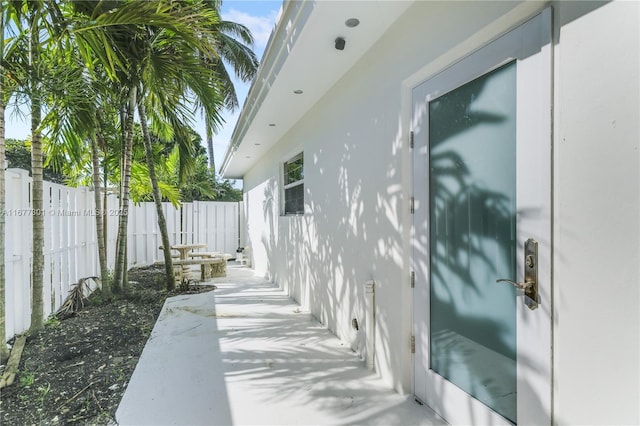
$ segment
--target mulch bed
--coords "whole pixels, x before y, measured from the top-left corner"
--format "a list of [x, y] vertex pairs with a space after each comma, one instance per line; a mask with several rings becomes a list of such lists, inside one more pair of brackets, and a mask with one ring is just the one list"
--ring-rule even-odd
[[164, 282], [164, 269], [149, 267], [129, 271], [129, 289], [110, 303], [102, 302], [99, 292], [94, 293], [81, 311], [66, 320], [50, 319], [42, 330], [28, 337], [15, 383], [2, 389], [0, 397], [0, 424], [11, 425], [96, 425], [115, 424], [115, 413], [148, 338], [166, 298], [178, 294], [212, 291], [215, 287], [193, 285], [187, 290], [180, 290], [170, 293], [162, 289]]

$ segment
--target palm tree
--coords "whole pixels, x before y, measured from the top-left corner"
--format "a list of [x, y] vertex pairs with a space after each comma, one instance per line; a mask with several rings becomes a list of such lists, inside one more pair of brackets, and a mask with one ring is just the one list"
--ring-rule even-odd
[[104, 227], [104, 212], [102, 208], [102, 197], [100, 147], [104, 145], [105, 136], [102, 116], [102, 112], [106, 107], [104, 99], [108, 94], [107, 87], [98, 80], [93, 79], [79, 59], [77, 49], [74, 44], [68, 43], [64, 47], [61, 57], [49, 82], [56, 82], [46, 86], [48, 113], [43, 120], [43, 125], [50, 130], [44, 146], [50, 166], [76, 177], [87, 165], [87, 157], [91, 158], [92, 181], [94, 192], [95, 213], [98, 253], [103, 298], [111, 299], [111, 285], [107, 266], [106, 247]]
[[32, 208], [34, 213], [32, 217], [33, 236], [32, 241], [32, 272], [31, 276], [32, 294], [30, 331], [36, 330], [44, 324], [43, 280], [44, 264], [44, 236], [43, 177], [42, 122], [42, 110], [48, 73], [57, 67], [61, 48], [60, 37], [66, 30], [62, 10], [57, 2], [52, 0], [20, 0], [12, 2], [15, 25], [24, 24], [28, 35], [28, 57], [22, 63], [22, 67], [25, 71], [25, 79], [20, 83], [30, 102], [31, 128], [31, 138]]
[[[137, 105], [142, 129], [148, 169], [161, 237], [165, 261], [166, 281], [167, 288], [171, 290], [175, 287], [174, 275], [171, 260], [170, 243], [162, 205], [162, 199], [154, 163], [152, 142], [148, 124], [152, 123], [159, 134], [166, 137], [174, 137], [184, 154], [180, 156], [183, 166], [193, 166], [194, 148], [190, 143], [192, 139], [182, 123], [190, 123], [192, 114], [189, 107], [192, 102], [189, 97], [196, 96], [206, 106], [207, 118], [218, 123], [221, 101], [215, 77], [205, 65], [198, 53], [210, 48], [188, 40], [176, 38], [174, 34], [163, 29], [147, 28], [142, 27], [137, 39], [139, 43], [135, 55], [131, 55], [130, 62], [132, 73], [129, 78], [138, 85], [136, 92], [139, 96]], [[217, 14], [209, 12], [209, 21], [201, 21], [209, 25], [217, 18]], [[194, 25], [194, 29], [205, 35], [205, 30], [200, 30]], [[185, 174], [189, 167], [182, 167]]]
[[[70, 31], [74, 37], [85, 63], [90, 64], [92, 74], [96, 63], [102, 67], [108, 77], [127, 98], [123, 103], [120, 125], [123, 130], [122, 146], [120, 208], [122, 214], [119, 219], [114, 280], [114, 290], [118, 291], [126, 281], [126, 244], [127, 212], [129, 200], [132, 158], [134, 112], [140, 100], [139, 91], [147, 87], [139, 83], [142, 79], [150, 77], [139, 74], [142, 69], [153, 70], [162, 74], [164, 70], [152, 67], [142, 66], [141, 58], [155, 63], [162, 58], [140, 55], [146, 48], [144, 41], [149, 33], [164, 35], [165, 40], [178, 41], [184, 45], [197, 46], [204, 31], [200, 31], [203, 22], [210, 26], [218, 17], [199, 2], [188, 4], [172, 2], [134, 2], [130, 1], [104, 2], [77, 1], [68, 3], [68, 13], [74, 17], [73, 27]], [[210, 57], [215, 53], [205, 46], [200, 46], [200, 50]], [[210, 87], [206, 93], [213, 100], [216, 99], [215, 93]], [[218, 113], [215, 108], [209, 107], [209, 115]], [[172, 263], [166, 261], [169, 273]], [[173, 114], [175, 123], [180, 115]], [[167, 84], [171, 79], [160, 83]], [[175, 133], [176, 126], [172, 126]]]
[[[82, 1], [57, 3], [51, 0], [15, 1], [30, 29], [29, 58], [24, 64], [29, 74], [23, 86], [31, 102], [34, 183], [32, 200], [34, 209], [42, 210], [42, 160], [41, 121], [42, 89], [45, 73], [42, 67], [46, 41], [52, 47], [51, 55], [60, 54], [59, 39], [66, 37], [74, 42], [87, 70], [95, 77], [98, 68], [125, 94], [120, 124], [123, 131], [120, 208], [123, 213], [127, 212], [131, 174], [134, 113], [137, 109], [146, 124], [151, 124], [156, 134], [180, 140], [181, 177], [185, 177], [193, 150], [180, 123], [189, 122], [196, 100], [203, 111], [209, 132], [218, 127], [221, 121], [219, 113], [222, 105], [237, 107], [237, 99], [221, 57], [239, 61], [234, 67], [236, 74], [247, 79], [255, 73], [257, 61], [249, 48], [234, 40], [230, 34], [239, 35], [245, 42], [251, 42], [251, 37], [247, 29], [236, 24], [220, 22], [218, 16], [219, 2], [136, 2], [128, 1], [98, 2]], [[42, 322], [42, 237], [43, 225], [42, 216], [36, 216], [34, 222], [33, 302], [32, 327], [38, 327]], [[126, 239], [127, 217], [124, 213], [119, 220], [114, 287], [117, 291], [126, 281]], [[157, 181], [154, 176], [154, 164], [148, 154], [147, 162], [154, 194], [167, 262], [167, 286], [173, 286], [168, 237], [163, 220]], [[92, 150], [94, 186], [99, 194], [97, 158], [100, 135], [95, 131], [84, 135]], [[148, 127], [143, 125], [145, 148], [151, 152], [151, 140]], [[46, 40], [40, 40], [40, 24], [48, 29]], [[59, 45], [50, 44], [55, 33]], [[106, 268], [101, 260], [102, 276], [106, 275]], [[84, 123], [100, 123], [95, 118]], [[173, 96], [167, 97], [170, 88]]]
[[[227, 69], [226, 63], [231, 66], [236, 77], [245, 82], [251, 81], [255, 77], [259, 63], [257, 57], [251, 48], [255, 42], [248, 28], [243, 25], [229, 21], [220, 21], [215, 28], [215, 37], [211, 42], [215, 44], [219, 56], [206, 64], [217, 74], [224, 101], [224, 107], [230, 111], [236, 110], [239, 106], [239, 102], [233, 81]], [[213, 146], [213, 135], [218, 129], [217, 123], [205, 120], [207, 145], [209, 160], [209, 167], [215, 172], [215, 162]], [[208, 5], [219, 13], [222, 5], [222, 0], [210, 0]]]
[[31, 199], [33, 235], [32, 240], [32, 263], [31, 284], [32, 294], [30, 331], [42, 327], [44, 314], [43, 297], [44, 245], [43, 184], [43, 160], [41, 122], [42, 114], [42, 88], [48, 71], [53, 64], [52, 60], [55, 51], [54, 40], [60, 29], [62, 15], [58, 4], [52, 0], [16, 0], [2, 3], [8, 7], [3, 12], [3, 25], [10, 20], [19, 33], [27, 36], [18, 39], [25, 44], [21, 49], [16, 49], [12, 59], [14, 66], [14, 84], [29, 101], [31, 118], [31, 157], [32, 191]]
[[[164, 28], [187, 43], [198, 44], [201, 34], [193, 24], [199, 20], [210, 25], [216, 20], [203, 7], [183, 5], [172, 2], [160, 3], [123, 1], [119, 2], [65, 2], [59, 3], [52, 0], [17, 0], [3, 4], [3, 36], [5, 19], [5, 4], [11, 8], [15, 23], [19, 27], [23, 25], [28, 36], [27, 57], [20, 57], [20, 66], [25, 76], [18, 84], [30, 102], [32, 137], [32, 206], [35, 212], [43, 211], [43, 185], [42, 124], [43, 88], [48, 72], [47, 65], [59, 65], [64, 37], [77, 43], [79, 53], [91, 72], [97, 63], [101, 65], [107, 76], [127, 90], [128, 98], [126, 120], [124, 120], [125, 144], [121, 203], [125, 212], [128, 205], [128, 181], [130, 174], [130, 158], [134, 110], [137, 105], [138, 83], [125, 79], [120, 82], [119, 77], [133, 75], [128, 73], [127, 42], [133, 28]], [[42, 214], [34, 214], [33, 219], [32, 303], [31, 330], [39, 328], [43, 322], [44, 219]], [[119, 227], [120, 241], [116, 273], [119, 265], [122, 272], [124, 249], [126, 242], [126, 215], [122, 215]], [[214, 51], [204, 46], [200, 46], [207, 56], [213, 57]], [[95, 141], [98, 137], [95, 133], [89, 136], [94, 146], [93, 155], [95, 161]], [[87, 15], [77, 14], [82, 8], [91, 12]], [[215, 108], [210, 108], [208, 117], [215, 116]], [[4, 91], [0, 95], [2, 107], [5, 100]], [[101, 269], [104, 276], [106, 269], [103, 262]], [[4, 283], [0, 281], [0, 293], [2, 293]], [[2, 67], [2, 77], [6, 75]], [[97, 180], [93, 180], [98, 190]]]
[[[41, 87], [47, 63], [45, 56], [45, 43], [49, 42], [53, 29], [59, 15], [56, 4], [43, 1], [28, 1], [18, 2], [17, 14], [27, 25], [29, 37], [28, 52], [28, 63], [24, 63], [27, 79], [23, 84], [30, 102], [31, 126], [31, 137], [32, 207], [32, 225], [33, 229], [32, 240], [32, 269], [31, 280], [32, 288], [31, 321], [30, 330], [35, 330], [41, 327], [44, 322], [43, 290], [44, 254], [43, 176], [42, 134], [40, 129], [42, 114], [42, 98]], [[41, 33], [41, 29], [47, 30]]]
[[[124, 131], [121, 170], [120, 214], [114, 276], [114, 289], [118, 290], [126, 281], [126, 236], [132, 156], [134, 110], [138, 111], [144, 117], [148, 116], [145, 103], [152, 105], [150, 121], [158, 134], [171, 133], [178, 135], [188, 114], [189, 96], [195, 96], [203, 100], [207, 118], [212, 121], [219, 121], [219, 97], [216, 90], [216, 81], [208, 70], [199, 63], [196, 51], [203, 58], [214, 58], [215, 50], [205, 42], [211, 39], [209, 29], [218, 21], [216, 12], [206, 7], [200, 2], [182, 3], [154, 3], [154, 13], [162, 15], [162, 19], [141, 19], [126, 26], [114, 25], [105, 37], [110, 49], [101, 56], [101, 60], [115, 65], [112, 76], [126, 92], [127, 97], [122, 120]], [[148, 166], [157, 206], [159, 224], [163, 242], [168, 288], [174, 286], [168, 234], [163, 218], [157, 182], [154, 178], [154, 163], [149, 159]], [[130, 2], [117, 3], [111, 14], [121, 17], [134, 13], [137, 18], [141, 15], [139, 6], [149, 3], [136, 3], [136, 9], [123, 10]], [[79, 2], [75, 9], [95, 17], [95, 8], [108, 8], [106, 3]], [[99, 44], [93, 39], [89, 39], [87, 44], [94, 48]], [[143, 125], [146, 142], [150, 141], [148, 129]], [[165, 96], [169, 89], [173, 90], [174, 96]]]
[[[123, 52], [121, 62], [127, 65], [116, 73], [118, 81], [127, 89], [128, 97], [123, 121], [125, 125], [121, 173], [121, 211], [126, 212], [128, 205], [133, 134], [133, 111], [136, 106], [142, 123], [143, 139], [147, 155], [147, 166], [150, 177], [164, 252], [168, 289], [174, 286], [172, 266], [170, 259], [170, 246], [152, 154], [153, 150], [147, 120], [153, 125], [156, 134], [171, 136], [180, 142], [182, 173], [183, 179], [194, 156], [182, 124], [191, 120], [190, 105], [195, 97], [204, 113], [209, 130], [219, 127], [221, 120], [219, 113], [224, 103], [227, 107], [237, 106], [237, 98], [233, 86], [220, 58], [220, 54], [236, 62], [234, 66], [236, 73], [246, 79], [252, 77], [257, 67], [257, 60], [249, 48], [236, 41], [229, 34], [239, 35], [243, 40], [252, 41], [249, 31], [244, 27], [229, 22], [221, 23], [218, 17], [219, 2], [192, 2], [188, 4], [174, 4], [165, 12], [177, 23], [189, 22], [188, 28], [180, 29], [176, 26], [138, 24], [120, 30], [113, 38], [114, 51]], [[114, 279], [116, 289], [125, 283], [126, 230], [127, 216], [122, 214], [119, 221], [117, 256]], [[227, 81], [221, 85], [220, 75], [225, 76]]]

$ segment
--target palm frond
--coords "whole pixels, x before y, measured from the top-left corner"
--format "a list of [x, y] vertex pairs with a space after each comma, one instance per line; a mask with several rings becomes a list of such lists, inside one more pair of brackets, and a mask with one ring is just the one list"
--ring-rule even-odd
[[248, 45], [249, 47], [253, 47], [255, 42], [253, 36], [248, 28], [242, 24], [237, 23], [230, 21], [221, 21], [218, 25], [218, 29], [222, 35], [229, 35], [240, 38], [244, 44]]

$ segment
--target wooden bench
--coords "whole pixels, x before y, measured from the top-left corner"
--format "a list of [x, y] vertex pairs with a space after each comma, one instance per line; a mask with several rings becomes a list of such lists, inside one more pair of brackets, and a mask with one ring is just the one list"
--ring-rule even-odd
[[[226, 276], [226, 261], [232, 258], [232, 254], [217, 252], [192, 252], [188, 254], [191, 258], [216, 259], [223, 259], [225, 262], [220, 266], [216, 265], [212, 265], [211, 268], [202, 267], [201, 279], [204, 280], [215, 277]], [[221, 268], [221, 271], [216, 271], [216, 268]]]
[[201, 265], [201, 280], [205, 280], [211, 278], [226, 276], [226, 260], [221, 257], [206, 257], [198, 259], [186, 259], [173, 261], [174, 265], [186, 266], [193, 265]]
[[194, 258], [194, 257], [209, 258], [222, 258], [226, 260], [233, 258], [232, 254], [227, 253], [217, 252], [192, 252], [187, 254], [189, 255], [187, 256]]
[[[226, 260], [221, 257], [211, 258], [193, 259], [172, 259], [174, 270], [176, 283], [179, 285], [183, 285], [188, 273], [190, 265], [201, 265], [201, 280], [205, 280], [209, 278], [226, 276]], [[156, 261], [155, 265], [164, 265], [164, 261]]]

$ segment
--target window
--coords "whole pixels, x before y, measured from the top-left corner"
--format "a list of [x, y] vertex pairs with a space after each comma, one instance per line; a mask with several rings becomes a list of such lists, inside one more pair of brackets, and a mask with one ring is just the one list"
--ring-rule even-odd
[[284, 163], [283, 173], [284, 193], [284, 214], [289, 215], [300, 214], [304, 213], [304, 174], [303, 153], [301, 153]]

